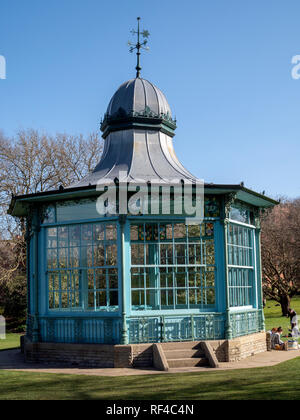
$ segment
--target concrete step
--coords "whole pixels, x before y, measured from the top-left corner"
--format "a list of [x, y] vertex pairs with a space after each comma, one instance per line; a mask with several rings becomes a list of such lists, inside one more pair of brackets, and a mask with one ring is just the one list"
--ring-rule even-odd
[[208, 366], [209, 364], [208, 359], [204, 358], [181, 358], [179, 359], [169, 359], [168, 362], [169, 368], [192, 367], [203, 366]]
[[163, 350], [167, 360], [172, 359], [192, 358], [196, 357], [200, 358], [205, 357], [205, 356], [204, 352], [200, 349], [188, 349], [185, 348], [181, 349]]
[[168, 342], [160, 343], [164, 351], [172, 350], [187, 349], [191, 350], [194, 349], [196, 350], [201, 348], [200, 342], [198, 341], [184, 341], [180, 342]]

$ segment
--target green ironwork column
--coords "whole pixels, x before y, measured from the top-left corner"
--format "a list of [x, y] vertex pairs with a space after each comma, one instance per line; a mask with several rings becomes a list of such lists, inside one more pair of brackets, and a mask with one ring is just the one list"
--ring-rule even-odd
[[34, 313], [32, 329], [32, 342], [37, 343], [39, 340], [39, 241], [40, 223], [38, 211], [39, 210], [35, 209], [32, 220], [33, 247], [33, 261], [34, 295]]
[[125, 255], [125, 230], [126, 216], [122, 215], [119, 218], [120, 227], [121, 233], [121, 255], [122, 265], [121, 269], [122, 287], [122, 327], [121, 344], [128, 344], [128, 337], [126, 317], [126, 278]]
[[260, 216], [258, 211], [255, 215], [255, 224], [256, 228], [255, 232], [256, 238], [256, 246], [257, 254], [256, 252], [257, 264], [257, 278], [259, 282], [258, 286], [257, 284], [259, 294], [258, 305], [258, 309], [261, 315], [260, 322], [260, 327], [261, 331], [265, 331], [265, 319], [263, 305], [263, 299], [262, 278], [262, 270], [261, 249], [261, 231]]
[[230, 214], [231, 206], [234, 202], [236, 197], [236, 193], [230, 193], [225, 197], [224, 204], [223, 215], [224, 237], [224, 246], [225, 268], [225, 276], [226, 298], [226, 316], [225, 339], [233, 339], [233, 333], [231, 321], [230, 310], [230, 305], [229, 284], [229, 280], [228, 257], [228, 229]]
[[26, 224], [26, 232], [25, 236], [26, 246], [26, 268], [27, 288], [27, 307], [26, 328], [26, 334], [28, 337], [30, 330], [30, 325], [29, 316], [31, 313], [30, 292], [31, 288], [30, 281], [30, 234], [29, 221], [29, 217], [27, 217]]
[[232, 339], [233, 337], [232, 327], [231, 323], [230, 312], [230, 304], [229, 287], [229, 283], [228, 262], [228, 226], [229, 222], [227, 218], [223, 221], [224, 229], [224, 244], [225, 266], [225, 276], [226, 298], [226, 319], [225, 338], [228, 339]]

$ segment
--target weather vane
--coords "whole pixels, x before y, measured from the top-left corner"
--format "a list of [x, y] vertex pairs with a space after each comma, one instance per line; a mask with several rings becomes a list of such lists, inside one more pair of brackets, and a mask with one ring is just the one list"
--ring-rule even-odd
[[[134, 29], [130, 31], [133, 35], [137, 34], [137, 42], [138, 43], [134, 44], [129, 41], [128, 44], [130, 47], [129, 51], [132, 53], [135, 50], [137, 50], [137, 64], [136, 68], [137, 74], [136, 72], [136, 77], [139, 77], [141, 69], [140, 64], [140, 58], [141, 52], [140, 54], [140, 49], [143, 49], [148, 51], [149, 49], [146, 45], [148, 41], [147, 40], [150, 34], [147, 30], [140, 31], [140, 17], [137, 18], [138, 24], [138, 28], [136, 32]], [[144, 39], [141, 43], [140, 39], [141, 35]]]

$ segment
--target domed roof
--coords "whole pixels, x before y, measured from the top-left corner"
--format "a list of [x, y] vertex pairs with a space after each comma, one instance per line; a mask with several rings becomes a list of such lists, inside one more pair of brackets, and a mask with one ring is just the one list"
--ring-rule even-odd
[[95, 185], [100, 181], [120, 179], [138, 183], [142, 180], [149, 181], [158, 180], [168, 184], [176, 179], [196, 182], [196, 178], [191, 173], [185, 169], [176, 156], [172, 139], [175, 134], [176, 122], [172, 119], [170, 107], [163, 93], [154, 85], [148, 81], [138, 77], [122, 84], [113, 96], [108, 106], [107, 111], [101, 124], [101, 129], [105, 140], [103, 153], [100, 161], [94, 170], [79, 182], [71, 186], [81, 187]]
[[137, 77], [122, 84], [115, 93], [109, 103], [108, 107], [101, 125], [101, 129], [103, 133], [103, 138], [106, 138], [110, 132], [134, 128], [160, 130], [174, 137], [176, 126], [176, 121], [172, 119], [171, 110], [165, 96], [161, 90], [147, 80]]
[[111, 117], [118, 113], [120, 109], [127, 114], [144, 112], [146, 109], [150, 109], [157, 116], [161, 114], [168, 115], [171, 119], [171, 110], [166, 98], [160, 89], [145, 79], [139, 78], [135, 78], [123, 83], [115, 93], [112, 98], [108, 106], [106, 116]]

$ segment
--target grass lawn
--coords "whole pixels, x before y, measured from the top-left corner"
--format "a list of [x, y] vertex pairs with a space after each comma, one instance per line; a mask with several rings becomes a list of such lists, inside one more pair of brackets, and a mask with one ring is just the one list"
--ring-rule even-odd
[[206, 399], [221, 400], [239, 399], [246, 400], [254, 399], [269, 400], [300, 400], [300, 357], [273, 367], [214, 372], [208, 373], [196, 373], [166, 374], [120, 377], [103, 377], [18, 372], [10, 372], [0, 371], [0, 399], [32, 399], [37, 400], [70, 399], [85, 400], [89, 399], [140, 400], [156, 400], [179, 399], [202, 400]]
[[[37, 400], [70, 399], [84, 400], [88, 399], [105, 400], [159, 400], [178, 399], [203, 400], [207, 399], [220, 400], [252, 400], [256, 399], [267, 400], [300, 400], [300, 357], [273, 367], [224, 371], [215, 371], [204, 373], [165, 374], [121, 377], [103, 377], [22, 372], [16, 372], [0, 371], [0, 400], [25, 399]], [[273, 302], [268, 301], [265, 310], [267, 329], [282, 325], [286, 334], [290, 319], [281, 317], [281, 309]], [[19, 347], [19, 335], [9, 333], [5, 341], [0, 340], [0, 349]], [[300, 315], [300, 297], [292, 301], [292, 305]]]
[[[279, 327], [280, 325], [283, 329], [283, 334], [286, 335], [290, 326], [290, 319], [288, 318], [282, 317], [281, 308], [275, 301], [267, 301], [267, 303], [264, 311], [265, 315], [266, 331], [270, 330], [274, 327]], [[300, 314], [300, 296], [296, 296], [298, 297], [293, 298], [291, 303], [291, 307], [296, 310], [297, 314]]]
[[8, 333], [6, 335], [6, 339], [4, 340], [0, 339], [0, 351], [9, 349], [18, 348], [20, 345], [20, 334]]

